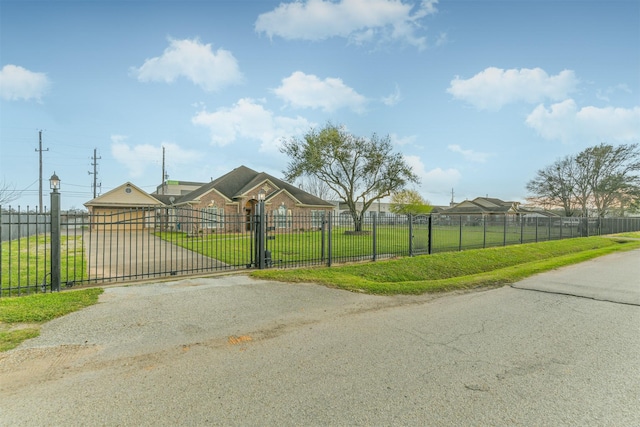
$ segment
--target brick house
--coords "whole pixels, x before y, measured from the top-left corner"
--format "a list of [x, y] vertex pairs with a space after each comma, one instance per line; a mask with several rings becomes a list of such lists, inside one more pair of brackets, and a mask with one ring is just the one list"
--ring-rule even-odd
[[[186, 231], [191, 233], [222, 232], [240, 232], [250, 227], [251, 219], [256, 213], [259, 192], [263, 190], [265, 197], [265, 210], [272, 221], [273, 227], [283, 230], [291, 229], [295, 218], [303, 215], [311, 220], [306, 224], [295, 228], [311, 228], [317, 226], [324, 213], [334, 211], [334, 205], [264, 172], [257, 172], [245, 166], [241, 166], [208, 183], [167, 181], [160, 185], [154, 193], [148, 194], [133, 186], [137, 190], [136, 199], [158, 202], [153, 205], [156, 216], [153, 226], [158, 226], [158, 221], [165, 228]], [[132, 200], [125, 206], [118, 205], [119, 201], [125, 201], [127, 195], [121, 191], [122, 186], [84, 204], [91, 211], [121, 210], [135, 205]], [[149, 219], [145, 227], [150, 227], [152, 223]]]

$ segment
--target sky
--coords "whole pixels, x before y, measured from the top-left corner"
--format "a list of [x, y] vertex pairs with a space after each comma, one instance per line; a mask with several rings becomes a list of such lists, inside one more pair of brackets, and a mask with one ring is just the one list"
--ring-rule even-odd
[[[73, 0], [0, 0], [0, 182], [21, 195], [10, 206], [25, 208], [39, 205], [39, 159], [42, 155], [43, 205], [49, 206], [49, 177], [55, 172], [61, 179], [62, 209], [81, 209], [92, 197], [95, 176], [98, 196], [128, 181], [150, 193], [162, 182], [163, 150], [165, 170], [169, 180], [207, 182], [241, 165], [282, 178], [289, 159], [279, 149], [282, 143], [332, 122], [358, 137], [387, 136], [421, 180], [412, 187], [434, 206], [485, 196], [524, 202], [527, 196], [526, 184], [538, 171], [558, 159], [602, 142], [614, 145], [640, 143], [640, 3], [636, 0], [310, 0], [288, 1], [250, 0]], [[43, 151], [39, 152], [40, 131]]]

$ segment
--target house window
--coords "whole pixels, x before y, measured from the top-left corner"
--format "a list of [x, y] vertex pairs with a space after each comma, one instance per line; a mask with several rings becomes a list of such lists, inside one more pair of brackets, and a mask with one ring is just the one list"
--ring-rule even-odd
[[284, 204], [285, 203], [282, 203], [279, 208], [273, 211], [274, 223], [275, 227], [278, 228], [283, 229], [287, 227], [287, 210]]
[[202, 228], [209, 229], [224, 228], [224, 209], [213, 206], [208, 206], [202, 210]]
[[320, 210], [312, 210], [311, 213], [312, 227], [315, 228], [319, 228], [322, 226], [322, 222], [324, 217], [324, 211]]

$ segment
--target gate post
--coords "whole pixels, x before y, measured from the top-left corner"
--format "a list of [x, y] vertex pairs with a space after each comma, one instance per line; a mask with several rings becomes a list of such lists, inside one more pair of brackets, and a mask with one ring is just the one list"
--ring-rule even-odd
[[433, 214], [430, 213], [428, 219], [428, 254], [431, 255], [433, 251]]
[[60, 194], [58, 191], [60, 184], [60, 180], [54, 172], [50, 179], [50, 184], [52, 191], [50, 196], [51, 208], [51, 252], [51, 291], [60, 291], [60, 284], [61, 280], [60, 276], [61, 266], [61, 259], [60, 255], [61, 251], [60, 220]]
[[373, 230], [372, 245], [372, 250], [373, 252], [372, 257], [372, 261], [376, 261], [377, 259], [377, 213], [373, 211], [373, 222], [372, 226]]
[[266, 229], [265, 218], [265, 199], [266, 193], [262, 188], [258, 194], [258, 214], [256, 230], [256, 247], [258, 252], [257, 261], [257, 266], [260, 270], [265, 268], [265, 233]]
[[413, 215], [411, 214], [407, 214], [409, 229], [409, 256], [412, 257], [413, 255], [413, 238], [414, 240], [413, 231]]

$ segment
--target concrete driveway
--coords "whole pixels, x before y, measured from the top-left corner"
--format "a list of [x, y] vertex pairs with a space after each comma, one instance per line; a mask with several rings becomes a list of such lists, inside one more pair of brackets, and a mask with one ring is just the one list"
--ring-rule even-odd
[[[261, 425], [266, 426], [423, 425], [438, 426], [639, 426], [640, 418], [640, 306], [563, 294], [510, 287], [484, 291], [420, 296], [381, 297], [352, 293], [310, 284], [287, 284], [252, 280], [244, 275], [108, 288], [97, 305], [43, 325], [42, 335], [0, 356], [0, 425], [89, 426]], [[637, 269], [625, 267], [640, 263], [640, 250], [605, 257], [529, 279], [527, 288], [574, 281], [571, 277], [593, 269], [600, 271], [613, 290], [622, 282], [638, 284]]]
[[126, 231], [112, 232], [86, 231], [83, 235], [89, 278], [101, 280], [131, 280], [185, 274], [195, 274], [222, 269], [229, 267], [222, 262], [176, 245], [159, 237], [148, 231]]

